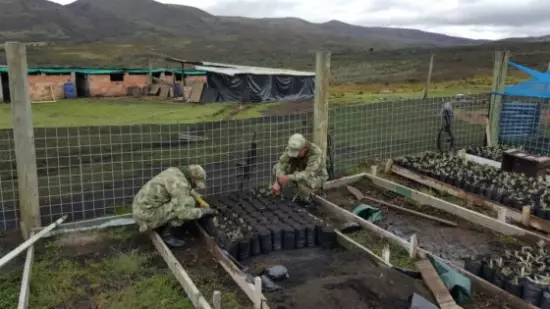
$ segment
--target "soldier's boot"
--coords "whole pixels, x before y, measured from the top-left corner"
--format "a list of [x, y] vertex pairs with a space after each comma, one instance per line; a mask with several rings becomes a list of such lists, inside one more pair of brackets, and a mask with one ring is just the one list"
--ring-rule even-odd
[[185, 246], [185, 241], [176, 237], [175, 234], [175, 228], [168, 224], [161, 228], [160, 235], [163, 240], [166, 244], [167, 245], [172, 248], [180, 248], [184, 246]]

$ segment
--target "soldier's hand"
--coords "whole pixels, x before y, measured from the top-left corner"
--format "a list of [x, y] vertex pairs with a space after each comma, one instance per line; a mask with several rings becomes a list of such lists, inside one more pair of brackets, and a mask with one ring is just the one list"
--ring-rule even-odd
[[279, 194], [281, 188], [280, 187], [279, 183], [277, 182], [275, 182], [272, 187], [272, 190], [274, 194]]
[[210, 208], [200, 208], [200, 218], [202, 218], [206, 216], [214, 216], [218, 214], [218, 211], [216, 209]]

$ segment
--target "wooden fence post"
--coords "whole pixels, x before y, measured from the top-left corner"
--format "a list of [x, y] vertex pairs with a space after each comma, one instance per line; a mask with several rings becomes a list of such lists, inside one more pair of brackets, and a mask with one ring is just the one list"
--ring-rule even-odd
[[4, 101], [3, 92], [3, 85], [2, 74], [0, 74], [0, 103], [1, 105]]
[[22, 220], [21, 229], [24, 237], [27, 238], [32, 228], [41, 227], [39, 207], [38, 190], [37, 166], [35, 150], [31, 102], [29, 92], [28, 73], [28, 69], [25, 44], [16, 42], [5, 42], [5, 48], [8, 67], [10, 93], [11, 97], [13, 129], [17, 170], [17, 178], [19, 198], [20, 212]]
[[432, 71], [433, 71], [434, 57], [434, 53], [431, 53], [430, 58], [428, 76], [427, 74], [427, 79], [424, 91], [423, 99], [425, 99], [428, 97], [428, 93], [431, 81]]
[[492, 145], [497, 145], [499, 142], [500, 120], [502, 105], [502, 94], [504, 91], [506, 81], [508, 66], [508, 62], [510, 55], [510, 51], [495, 51], [495, 59], [493, 77], [492, 92], [490, 104], [490, 113], [489, 117], [490, 127], [490, 137]]
[[314, 143], [320, 147], [326, 159], [327, 153], [328, 132], [329, 96], [330, 64], [331, 53], [327, 51], [316, 52], [316, 67], [314, 101], [314, 138], [313, 136]]

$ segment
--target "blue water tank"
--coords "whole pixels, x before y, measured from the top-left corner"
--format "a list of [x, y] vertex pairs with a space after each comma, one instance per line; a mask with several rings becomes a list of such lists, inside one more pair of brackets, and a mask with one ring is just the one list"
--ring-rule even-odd
[[503, 102], [500, 120], [500, 126], [499, 139], [503, 142], [526, 138], [537, 133], [540, 122], [541, 112], [541, 105], [538, 103], [531, 103], [514, 101], [512, 102]]
[[181, 84], [175, 84], [174, 89], [174, 97], [180, 97], [181, 95]]
[[70, 82], [64, 84], [64, 97], [68, 99], [73, 99], [77, 97], [77, 94], [75, 84]]

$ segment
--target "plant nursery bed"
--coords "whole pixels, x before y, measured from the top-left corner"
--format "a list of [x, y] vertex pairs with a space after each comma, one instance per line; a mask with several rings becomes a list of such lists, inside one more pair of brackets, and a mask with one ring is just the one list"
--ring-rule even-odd
[[267, 267], [275, 265], [284, 265], [288, 270], [289, 278], [283, 281], [276, 282], [282, 289], [272, 292], [264, 292], [272, 309], [334, 309], [347, 308], [351, 309], [378, 308], [382, 309], [409, 308], [409, 296], [416, 292], [434, 303], [436, 303], [431, 294], [420, 280], [416, 280], [390, 268], [378, 267], [373, 262], [366, 258], [364, 253], [347, 251], [340, 249], [306, 248], [305, 249], [285, 250], [251, 258], [245, 262], [253, 273], [259, 273]]
[[171, 249], [172, 253], [187, 272], [203, 296], [211, 303], [211, 296], [216, 290], [221, 292], [221, 300], [222, 308], [235, 309], [242, 309], [252, 308], [252, 303], [240, 288], [235, 284], [231, 278], [215, 258], [208, 250], [200, 236], [197, 226], [194, 222], [188, 222], [178, 229], [177, 236], [187, 242], [184, 248]]
[[[153, 246], [149, 237], [138, 233], [132, 226], [131, 228], [114, 228], [96, 231], [77, 232], [44, 239], [35, 244], [35, 251], [30, 286], [29, 308], [41, 309], [46, 308], [89, 309], [118, 308], [155, 308], [161, 304], [163, 308], [180, 308], [189, 309], [194, 308], [185, 293]], [[22, 272], [22, 267], [10, 267], [0, 273], [0, 308], [17, 308]]]
[[[220, 215], [213, 222], [213, 234], [220, 247], [224, 248], [249, 269], [249, 273], [260, 276], [269, 266], [282, 265], [288, 270], [289, 279], [275, 282], [281, 289], [270, 292], [264, 289], [264, 294], [271, 308], [281, 309], [300, 308], [407, 308], [409, 302], [408, 298], [415, 292], [434, 302], [433, 298], [422, 282], [390, 268], [378, 267], [365, 252], [346, 251], [338, 245], [333, 227], [328, 223], [314, 216], [300, 206], [287, 200], [270, 196], [260, 196], [246, 191], [209, 199], [210, 205], [220, 210]], [[233, 243], [239, 243], [238, 249], [231, 249]], [[257, 236], [259, 240], [259, 246], [255, 244]], [[242, 245], [244, 239], [248, 245]], [[221, 234], [228, 235], [225, 239]]]
[[456, 227], [448, 226], [438, 222], [403, 212], [369, 201], [358, 201], [344, 186], [326, 191], [326, 198], [337, 205], [351, 211], [361, 203], [382, 209], [383, 218], [374, 224], [404, 239], [408, 240], [412, 234], [416, 234], [419, 246], [442, 258], [450, 261], [458, 265], [462, 265], [467, 257], [478, 254], [501, 254], [507, 248], [513, 249], [522, 246], [521, 242], [509, 237], [504, 238], [488, 230], [456, 217], [429, 207], [419, 205], [396, 194], [376, 187], [366, 179], [352, 184], [367, 196], [399, 206], [434, 216], [457, 223]]
[[454, 156], [436, 153], [430, 153], [419, 156], [406, 156], [394, 160], [395, 164], [416, 173], [422, 174], [486, 199], [509, 207], [521, 212], [523, 206], [531, 206], [532, 215], [544, 220], [550, 219], [550, 189], [547, 183], [530, 177], [525, 177], [521, 174], [505, 172], [490, 166], [477, 164]]

